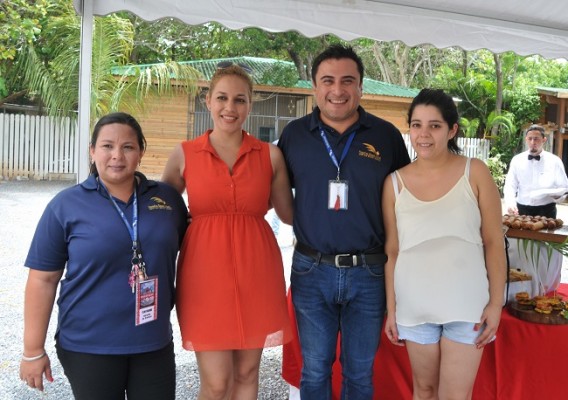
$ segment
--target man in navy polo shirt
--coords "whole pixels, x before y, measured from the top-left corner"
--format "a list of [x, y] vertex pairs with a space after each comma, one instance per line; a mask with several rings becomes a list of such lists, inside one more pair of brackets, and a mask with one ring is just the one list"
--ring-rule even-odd
[[287, 125], [278, 144], [285, 157], [295, 192], [294, 231], [297, 241], [292, 263], [291, 290], [296, 316], [303, 361], [300, 391], [302, 400], [318, 400], [331, 399], [331, 372], [336, 353], [338, 333], [341, 333], [342, 399], [373, 399], [372, 373], [374, 359], [379, 343], [385, 309], [384, 264], [386, 260], [383, 249], [384, 233], [381, 205], [383, 181], [388, 174], [410, 162], [401, 134], [392, 124], [369, 114], [360, 105], [364, 68], [360, 57], [349, 47], [333, 44], [313, 61], [312, 80], [317, 106], [312, 113]]

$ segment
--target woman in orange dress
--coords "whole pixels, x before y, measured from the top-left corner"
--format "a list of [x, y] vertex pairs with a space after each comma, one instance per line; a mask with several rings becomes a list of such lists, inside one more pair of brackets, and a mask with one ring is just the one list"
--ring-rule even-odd
[[181, 193], [186, 189], [192, 220], [183, 243], [178, 263], [176, 308], [181, 330], [183, 348], [196, 351], [200, 380], [199, 399], [257, 399], [259, 368], [263, 348], [280, 345], [289, 341], [292, 335], [287, 312], [284, 275], [281, 254], [275, 237], [264, 216], [272, 205], [283, 222], [290, 224], [292, 219], [292, 195], [283, 156], [277, 147], [254, 138], [242, 129], [244, 123], [252, 107], [252, 79], [241, 66], [232, 65], [217, 70], [211, 81], [206, 103], [213, 120], [213, 128], [194, 140], [183, 142], [175, 148], [166, 165], [162, 180], [172, 185]]

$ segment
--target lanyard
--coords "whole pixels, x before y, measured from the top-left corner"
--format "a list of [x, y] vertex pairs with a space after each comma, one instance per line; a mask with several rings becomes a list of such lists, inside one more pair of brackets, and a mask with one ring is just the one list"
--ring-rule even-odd
[[109, 198], [122, 220], [128, 231], [132, 241], [132, 250], [133, 252], [131, 262], [132, 263], [131, 270], [128, 281], [132, 289], [132, 293], [134, 293], [137, 287], [137, 283], [143, 280], [148, 279], [146, 274], [145, 263], [142, 258], [142, 255], [138, 245], [138, 218], [137, 195], [137, 185], [134, 191], [132, 224], [129, 223], [124, 213], [120, 208], [102, 181], [99, 178], [99, 182], [108, 194]]
[[100, 178], [99, 181], [100, 185], [104, 188], [108, 195], [111, 201], [121, 218], [128, 231], [132, 241], [132, 249], [134, 254], [138, 253], [137, 252], [138, 242], [138, 217], [137, 196], [137, 192], [136, 187], [134, 191], [133, 208], [132, 224], [129, 223], [124, 213], [118, 205]]
[[337, 181], [339, 181], [340, 175], [340, 168], [341, 164], [345, 158], [351, 145], [354, 138], [356, 131], [352, 132], [347, 140], [340, 159], [338, 161], [328, 140], [325, 133], [324, 129], [320, 127], [320, 134], [323, 140], [329, 156], [334, 164], [337, 168]]

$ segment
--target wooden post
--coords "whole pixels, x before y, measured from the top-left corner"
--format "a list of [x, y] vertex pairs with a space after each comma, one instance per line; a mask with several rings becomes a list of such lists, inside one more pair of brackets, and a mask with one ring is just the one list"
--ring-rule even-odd
[[563, 144], [565, 135], [564, 130], [565, 132], [565, 128], [566, 102], [566, 98], [560, 98], [559, 100], [557, 112], [558, 112], [557, 121], [558, 119], [558, 130], [556, 134], [555, 140], [557, 141], [556, 151], [556, 155], [562, 159], [563, 149]]

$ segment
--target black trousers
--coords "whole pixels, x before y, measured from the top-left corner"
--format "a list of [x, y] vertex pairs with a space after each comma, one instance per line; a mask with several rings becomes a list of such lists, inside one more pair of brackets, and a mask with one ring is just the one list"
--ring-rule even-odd
[[537, 216], [543, 216], [549, 218], [556, 218], [557, 212], [556, 203], [550, 203], [545, 205], [535, 206], [522, 205], [517, 203], [518, 211], [520, 215]]
[[124, 400], [126, 395], [129, 400], [175, 400], [176, 378], [174, 347], [173, 342], [164, 348], [157, 351], [145, 353], [121, 355], [104, 355], [80, 353], [65, 350], [56, 344], [57, 354], [66, 375], [69, 381], [76, 400]]

